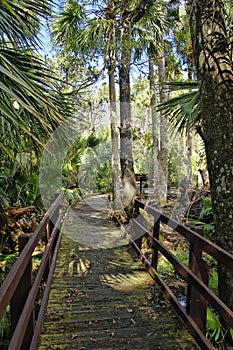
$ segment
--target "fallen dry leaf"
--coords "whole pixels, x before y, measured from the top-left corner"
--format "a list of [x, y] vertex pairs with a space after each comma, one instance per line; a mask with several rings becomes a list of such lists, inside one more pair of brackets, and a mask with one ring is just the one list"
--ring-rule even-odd
[[77, 338], [79, 336], [77, 334], [73, 334], [71, 338], [71, 340], [73, 340]]
[[132, 309], [127, 308], [127, 312], [129, 313], [133, 313], [135, 311]]
[[79, 293], [76, 295], [81, 296], [85, 294], [85, 292], [81, 290], [77, 292]]

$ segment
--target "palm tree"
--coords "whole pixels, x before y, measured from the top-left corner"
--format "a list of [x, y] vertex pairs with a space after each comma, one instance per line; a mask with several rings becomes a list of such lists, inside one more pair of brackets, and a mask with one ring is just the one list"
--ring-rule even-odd
[[[47, 83], [52, 74], [44, 65], [41, 60], [35, 52], [39, 47], [40, 44], [37, 35], [40, 23], [39, 17], [47, 17], [50, 12], [49, 6], [53, 1], [27, 1], [7, 0], [0, 3], [0, 69], [1, 75], [0, 98], [0, 116], [2, 123], [20, 130], [41, 143], [35, 132], [32, 132], [32, 124], [42, 128], [44, 133], [48, 133], [62, 118], [59, 112], [59, 100], [55, 98], [55, 93]], [[0, 142], [0, 147], [3, 146]]]
[[[26, 192], [28, 186], [23, 183], [16, 185], [14, 174], [21, 176], [24, 171], [24, 181], [28, 179], [28, 165], [30, 162], [33, 174], [32, 189], [36, 182], [36, 169], [42, 148], [51, 132], [63, 118], [64, 98], [56, 92], [52, 72], [45, 65], [39, 57], [36, 51], [40, 46], [38, 35], [41, 18], [46, 18], [50, 13], [50, 8], [52, 1], [5, 0], [0, 2], [0, 120], [1, 126], [0, 131], [1, 167], [1, 191], [0, 195], [2, 204], [14, 204], [19, 193]], [[27, 170], [25, 164], [27, 160]]]
[[85, 60], [89, 60], [101, 56], [107, 69], [109, 80], [110, 121], [111, 129], [112, 155], [112, 183], [114, 202], [114, 210], [122, 210], [122, 208], [119, 173], [119, 151], [118, 147], [119, 139], [119, 132], [117, 127], [116, 104], [116, 87], [115, 83], [117, 46], [116, 34], [117, 30], [116, 21], [117, 7], [114, 1], [107, 4], [105, 8], [94, 11], [95, 16], [88, 17], [83, 7], [76, 1], [67, 1], [63, 11], [55, 19], [52, 31], [55, 43], [61, 46], [65, 52], [70, 52], [74, 53], [76, 57], [80, 56]]
[[155, 68], [156, 62], [157, 64], [159, 83], [159, 96], [160, 102], [165, 101], [167, 97], [167, 95], [163, 86], [165, 80], [165, 60], [163, 35], [168, 32], [170, 25], [169, 21], [166, 18], [166, 11], [167, 5], [164, 1], [154, 5], [137, 24], [134, 30], [136, 39], [138, 36], [136, 55], [138, 50], [141, 56], [143, 50], [146, 51], [149, 61], [149, 77], [151, 96], [152, 135], [153, 139], [153, 169], [154, 195], [160, 204], [164, 204], [166, 202], [167, 192], [167, 178], [168, 168], [167, 163], [168, 151], [167, 128], [167, 119], [161, 112], [161, 116], [159, 119], [156, 107], [156, 97]]

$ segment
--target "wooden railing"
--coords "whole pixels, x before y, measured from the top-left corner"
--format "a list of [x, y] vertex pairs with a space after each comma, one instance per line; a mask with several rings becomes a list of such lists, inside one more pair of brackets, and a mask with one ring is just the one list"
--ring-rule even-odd
[[[229, 253], [192, 230], [180, 224], [173, 219], [156, 210], [150, 206], [147, 206], [137, 198], [134, 203], [134, 217], [129, 235], [129, 239], [134, 246], [151, 275], [156, 281], [167, 298], [172, 304], [179, 316], [181, 317], [200, 346], [202, 350], [213, 350], [212, 346], [206, 338], [206, 317], [208, 304], [218, 313], [220, 317], [229, 328], [233, 328], [233, 312], [208, 287], [208, 266], [202, 256], [203, 251], [214, 258], [218, 263], [224, 265], [233, 274], [233, 256]], [[166, 258], [174, 267], [176, 271], [187, 283], [187, 301], [186, 310], [182, 307], [174, 294], [158, 273], [158, 263], [160, 254]], [[184, 237], [189, 243], [189, 267], [185, 265], [170, 252], [162, 243], [159, 239], [160, 233], [160, 223], [165, 224]], [[145, 235], [150, 243], [152, 251], [151, 258], [146, 257], [142, 250], [142, 239]], [[153, 232], [149, 232], [148, 228], [145, 227], [144, 223], [143, 210], [153, 218]]]
[[[11, 336], [7, 350], [36, 350], [37, 348], [50, 291], [52, 278], [60, 243], [60, 230], [62, 195], [58, 195], [48, 210], [32, 235], [24, 234], [19, 237], [19, 256], [0, 288], [0, 320], [3, 316], [9, 304], [10, 306]], [[45, 237], [46, 245], [42, 258], [41, 263], [37, 271], [36, 276], [32, 277], [32, 255], [40, 239]], [[45, 285], [37, 317], [35, 317], [35, 303], [38, 293], [39, 288], [43, 282]]]

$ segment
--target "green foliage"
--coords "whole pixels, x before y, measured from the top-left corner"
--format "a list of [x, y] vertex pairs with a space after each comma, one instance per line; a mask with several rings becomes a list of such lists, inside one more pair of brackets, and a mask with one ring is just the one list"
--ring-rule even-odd
[[[17, 258], [17, 254], [16, 253], [12, 254], [8, 254], [6, 255], [1, 253], [2, 249], [2, 244], [0, 240], [0, 285], [1, 285], [10, 269], [13, 265]], [[5, 313], [3, 317], [0, 321], [0, 340], [1, 340], [10, 336], [10, 306], [8, 306]]]
[[48, 18], [52, 1], [41, 2], [10, 0], [5, 0], [0, 3], [0, 32], [1, 36], [0, 49], [0, 70], [1, 74], [0, 103], [0, 147], [1, 151], [0, 164], [0, 203], [5, 206], [19, 205], [23, 206], [33, 204], [39, 199], [38, 174], [39, 161], [43, 147], [51, 133], [69, 111], [67, 96], [60, 94], [56, 89], [57, 79], [38, 56], [36, 52], [40, 45], [38, 34], [41, 17]]
[[214, 267], [212, 268], [211, 268], [210, 272], [209, 283], [209, 287], [217, 296], [218, 294], [218, 275], [217, 271], [215, 267]]
[[199, 226], [203, 228], [204, 230], [205, 236], [209, 239], [213, 239], [213, 237], [215, 230], [213, 219], [212, 201], [211, 200], [210, 198], [202, 198], [201, 202], [202, 204], [202, 208], [198, 219], [189, 218], [189, 224], [193, 226]]
[[[65, 160], [62, 173], [63, 179], [63, 185], [65, 190], [65, 194], [70, 202], [81, 197], [81, 193], [79, 187], [79, 179], [85, 183], [85, 179], [91, 178], [91, 182], [94, 178], [94, 187], [100, 192], [107, 192], [110, 190], [111, 182], [111, 164], [110, 160], [104, 157], [104, 150], [99, 155], [99, 147], [108, 148], [104, 146], [108, 136], [108, 131], [104, 129], [99, 131], [99, 133], [91, 133], [88, 135], [77, 140], [74, 145], [69, 151]], [[79, 172], [81, 167], [81, 173]]]
[[112, 189], [112, 184], [111, 177], [112, 171], [111, 160], [107, 159], [104, 163], [100, 165], [97, 176], [96, 177], [96, 186], [99, 193], [107, 193], [111, 191]]
[[[158, 272], [164, 275], [172, 275], [174, 276], [175, 271], [174, 267], [166, 258], [162, 256], [159, 260], [160, 262]], [[176, 257], [178, 259], [184, 264], [187, 266], [189, 265], [189, 249], [188, 251], [187, 247], [181, 246], [180, 247], [176, 247], [172, 252]]]
[[[17, 258], [17, 253], [9, 254], [4, 254], [0, 253], [0, 285], [4, 280], [7, 274], [10, 270]], [[1, 246], [0, 248], [1, 250]]]
[[33, 151], [31, 153], [27, 152], [18, 153], [14, 153], [13, 160], [6, 156], [1, 158], [0, 170], [0, 174], [1, 196], [0, 201], [3, 206], [25, 206], [35, 204], [39, 199], [38, 169], [37, 157]]
[[183, 145], [184, 143], [180, 136], [181, 135], [176, 135], [170, 134], [170, 142], [168, 152], [168, 187], [174, 187], [179, 186], [182, 180], [186, 177], [187, 169], [187, 157], [185, 156], [184, 149]]
[[228, 330], [223, 327], [220, 321], [218, 316], [209, 308], [207, 310], [207, 326], [206, 324], [207, 333], [206, 335], [211, 344], [217, 349], [221, 350], [225, 350], [227, 348], [226, 345], [226, 336], [228, 332], [232, 338], [232, 342], [233, 340], [233, 331], [232, 329]]
[[70, 50], [74, 43], [77, 36], [77, 32], [84, 21], [85, 15], [83, 8], [76, 0], [67, 0], [63, 12], [59, 14], [54, 18], [53, 31], [53, 36], [56, 43], [65, 46], [66, 50]]
[[72, 189], [66, 188], [62, 188], [63, 192], [68, 203], [71, 204], [76, 200], [81, 200], [82, 198], [82, 196], [79, 189], [77, 188]]
[[218, 318], [210, 308], [208, 308], [207, 311], [207, 337], [212, 344], [214, 343], [215, 344], [220, 342], [224, 337], [224, 332]]
[[15, 0], [11, 1], [6, 0], [0, 4], [1, 11], [0, 16], [1, 27], [0, 58], [1, 86], [0, 93], [0, 120], [3, 127], [8, 124], [17, 128], [39, 141], [36, 134], [32, 132], [34, 123], [41, 126], [46, 134], [52, 130], [52, 124], [57, 122], [63, 118], [58, 112], [58, 105], [63, 106], [55, 95], [55, 90], [47, 83], [52, 74], [45, 66], [39, 57], [35, 54], [35, 50], [39, 48], [39, 41], [37, 37], [37, 30], [40, 24], [39, 16], [46, 17], [50, 14], [49, 6], [53, 1], [42, 2], [18, 1]]
[[176, 132], [183, 133], [185, 129], [189, 130], [192, 128], [197, 127], [201, 125], [200, 102], [200, 98], [199, 93], [196, 82], [177, 82], [171, 83], [171, 82], [167, 84], [171, 92], [176, 92], [176, 95], [170, 98], [164, 103], [159, 105], [157, 109], [163, 111], [164, 116], [168, 117], [170, 124], [172, 130]]
[[5, 313], [0, 321], [0, 340], [2, 340], [8, 338], [10, 335], [10, 306], [7, 306], [6, 312]]
[[202, 218], [206, 215], [210, 213], [212, 213], [212, 202], [210, 198], [203, 198], [202, 200], [203, 206], [200, 214], [200, 218]]
[[233, 341], [233, 328], [230, 328], [230, 334]]

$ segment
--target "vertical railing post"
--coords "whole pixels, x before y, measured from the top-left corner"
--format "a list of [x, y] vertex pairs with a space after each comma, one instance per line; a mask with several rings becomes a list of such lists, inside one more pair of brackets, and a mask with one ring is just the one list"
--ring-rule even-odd
[[[198, 289], [193, 286], [191, 282], [188, 283], [187, 300], [187, 305], [186, 310], [202, 332], [204, 335], [206, 332], [206, 324], [207, 306], [207, 302], [204, 296], [200, 293]], [[202, 258], [202, 251], [200, 247], [196, 244], [190, 243], [189, 267], [196, 276], [204, 283], [208, 286], [209, 274], [209, 269], [208, 265]]]
[[[153, 233], [153, 237], [158, 240], [159, 240], [160, 228], [160, 214], [157, 215], [159, 216], [155, 215], [154, 218]], [[153, 268], [157, 271], [158, 263], [158, 250], [153, 243], [152, 248], [152, 259], [151, 264]]]
[[[59, 216], [60, 209], [61, 207], [60, 203], [59, 203], [53, 214], [51, 218], [50, 217], [48, 223], [46, 226], [45, 232], [46, 238], [46, 244], [47, 244], [56, 222]], [[50, 269], [51, 262], [51, 258], [50, 256], [46, 265], [43, 277], [44, 280], [46, 281], [48, 277]], [[54, 241], [51, 253], [52, 254], [54, 250], [55, 245], [56, 247], [57, 237]], [[54, 202], [56, 199], [59, 195], [59, 193], [56, 193], [54, 198]]]
[[[53, 229], [55, 225], [60, 214], [61, 206], [61, 202], [59, 202], [51, 219], [53, 223]], [[51, 253], [53, 254], [54, 252], [55, 247], [57, 242], [59, 231], [60, 231], [58, 227], [57, 228], [57, 232], [56, 237], [53, 243], [53, 245]], [[54, 200], [59, 196], [59, 193], [56, 193]], [[52, 232], [51, 230], [50, 232]]]
[[140, 176], [140, 183], [139, 192], [140, 198], [142, 201], [142, 188], [143, 178], [144, 177]]
[[[11, 323], [11, 333], [13, 334], [24, 306], [33, 282], [32, 267], [32, 260], [31, 258], [26, 268], [12, 298], [10, 305]], [[33, 334], [35, 323], [35, 314], [33, 310], [29, 320], [28, 326], [25, 335], [23, 343], [20, 350], [28, 350], [30, 345]], [[30, 234], [21, 234], [18, 241], [19, 247], [19, 255], [26, 245], [30, 238]]]
[[[45, 236], [46, 246], [48, 242], [51, 234], [51, 228], [50, 219], [45, 228]], [[45, 268], [43, 276], [43, 280], [46, 281], [49, 274], [50, 266], [50, 262], [51, 260], [49, 256], [46, 266], [45, 267]]]

